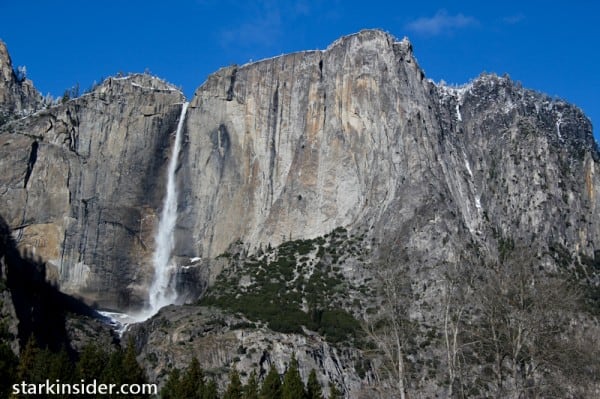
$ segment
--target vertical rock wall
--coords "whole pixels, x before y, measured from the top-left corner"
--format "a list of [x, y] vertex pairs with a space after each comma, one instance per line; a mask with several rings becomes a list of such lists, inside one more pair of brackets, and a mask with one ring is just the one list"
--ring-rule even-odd
[[0, 163], [7, 172], [0, 178], [3, 202], [2, 213], [12, 228], [23, 251], [29, 251], [49, 262], [55, 278], [63, 291], [81, 296], [102, 306], [126, 308], [131, 304], [139, 306], [146, 296], [145, 291], [153, 272], [150, 261], [154, 243], [154, 229], [163, 194], [163, 174], [183, 97], [180, 92], [154, 78], [141, 75], [128, 78], [109, 79], [91, 93], [6, 125], [0, 135]]

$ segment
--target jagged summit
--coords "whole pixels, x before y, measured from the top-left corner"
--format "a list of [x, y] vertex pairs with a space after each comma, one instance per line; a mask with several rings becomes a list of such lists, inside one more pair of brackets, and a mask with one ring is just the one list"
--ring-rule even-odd
[[[336, 53], [348, 53], [360, 51], [372, 51], [380, 53], [390, 53], [397, 52], [397, 56], [400, 61], [413, 62], [416, 66], [417, 62], [413, 55], [413, 48], [407, 36], [399, 41], [391, 34], [378, 29], [366, 29], [358, 32], [340, 37], [327, 46], [325, 50], [307, 50], [284, 54], [264, 59], [249, 62], [242, 65], [233, 65], [221, 68], [209, 76], [206, 81], [199, 86], [197, 92], [201, 90], [205, 85], [209, 85], [221, 76], [231, 76], [235, 81], [235, 74], [241, 70], [256, 68], [268, 68], [268, 65], [288, 65], [293, 66], [294, 62], [302, 58], [314, 58], [320, 66], [320, 73], [323, 73], [323, 60], [327, 54]], [[424, 77], [424, 72], [419, 69], [419, 74]]]
[[0, 70], [1, 76], [3, 81], [8, 81], [12, 79], [13, 71], [12, 66], [12, 62], [5, 42], [0, 39]]
[[107, 78], [96, 87], [93, 91], [97, 91], [102, 92], [114, 84], [127, 84], [142, 89], [154, 91], [176, 91], [182, 93], [182, 90], [174, 85], [156, 76], [144, 73], [133, 73], [125, 76], [116, 76]]
[[25, 70], [15, 71], [6, 44], [0, 39], [0, 118], [7, 119], [9, 115], [16, 116], [23, 116], [33, 112], [42, 106], [42, 97], [33, 85], [33, 82], [27, 78]]
[[406, 44], [411, 45], [407, 37], [403, 37], [402, 41], [398, 41], [396, 37], [389, 33], [380, 29], [364, 29], [357, 32], [342, 36], [334, 41], [328, 46], [326, 50], [330, 50], [332, 48], [340, 45], [344, 45], [350, 41], [356, 39], [360, 41], [381, 40], [385, 41], [391, 44], [404, 42]]

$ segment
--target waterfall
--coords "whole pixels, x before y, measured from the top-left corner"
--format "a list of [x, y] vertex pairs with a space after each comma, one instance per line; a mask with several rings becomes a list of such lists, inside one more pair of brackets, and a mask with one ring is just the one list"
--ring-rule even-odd
[[170, 282], [176, 270], [176, 264], [169, 264], [174, 246], [174, 232], [177, 216], [177, 199], [178, 195], [176, 185], [175, 174], [181, 143], [181, 136], [189, 103], [183, 102], [176, 132], [175, 140], [168, 166], [166, 191], [163, 206], [155, 239], [155, 248], [153, 256], [154, 275], [152, 283], [149, 289], [149, 306], [137, 313], [133, 314], [118, 313], [110, 311], [98, 311], [108, 323], [117, 331], [120, 337], [129, 325], [147, 320], [154, 315], [163, 307], [174, 303], [177, 299], [177, 292]]
[[174, 245], [174, 232], [177, 216], [177, 199], [178, 195], [177, 191], [175, 174], [180, 150], [181, 136], [189, 103], [185, 102], [182, 106], [177, 128], [175, 140], [168, 166], [166, 192], [162, 211], [160, 217], [158, 229], [155, 238], [155, 248], [153, 256], [154, 276], [152, 283], [149, 289], [149, 316], [154, 315], [161, 308], [175, 302], [177, 298], [177, 294], [174, 287], [170, 283], [176, 267], [176, 264], [170, 264], [171, 256]]

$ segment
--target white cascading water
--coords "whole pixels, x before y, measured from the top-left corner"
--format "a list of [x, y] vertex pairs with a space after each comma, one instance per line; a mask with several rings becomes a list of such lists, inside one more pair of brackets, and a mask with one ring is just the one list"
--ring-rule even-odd
[[170, 265], [172, 251], [174, 247], [174, 232], [177, 216], [177, 200], [178, 196], [175, 175], [181, 143], [181, 135], [189, 102], [183, 104], [177, 128], [175, 140], [167, 172], [167, 178], [166, 193], [157, 231], [155, 239], [155, 250], [153, 255], [154, 275], [153, 281], [149, 289], [149, 316], [156, 314], [160, 308], [174, 303], [178, 297], [174, 287], [170, 286], [171, 279], [176, 265]]
[[137, 314], [129, 314], [106, 311], [99, 311], [121, 336], [130, 324], [145, 321], [154, 315], [163, 307], [175, 303], [177, 296], [175, 288], [171, 286], [171, 279], [177, 266], [169, 264], [174, 246], [174, 232], [177, 216], [177, 199], [178, 195], [176, 185], [175, 174], [181, 143], [181, 135], [189, 102], [183, 103], [176, 132], [176, 136], [168, 166], [166, 193], [157, 231], [155, 238], [155, 250], [153, 256], [154, 275], [152, 283], [149, 289], [149, 306]]

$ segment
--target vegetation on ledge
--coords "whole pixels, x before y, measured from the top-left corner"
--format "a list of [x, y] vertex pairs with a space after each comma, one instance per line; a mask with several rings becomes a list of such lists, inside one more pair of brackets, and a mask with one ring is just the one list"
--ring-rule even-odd
[[360, 323], [347, 311], [343, 308], [339, 300], [348, 296], [349, 284], [343, 277], [340, 267], [342, 257], [348, 255], [359, 256], [357, 238], [349, 236], [345, 228], [338, 228], [326, 236], [308, 240], [298, 240], [286, 242], [275, 248], [270, 248], [244, 259], [236, 255], [227, 257], [235, 263], [219, 276], [214, 286], [210, 288], [199, 304], [217, 306], [230, 311], [242, 313], [250, 319], [267, 323], [272, 330], [285, 333], [303, 333], [303, 328], [320, 333], [330, 342], [336, 343], [358, 339], [361, 331]]

